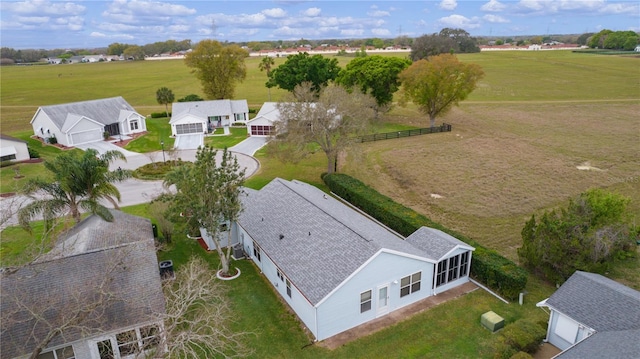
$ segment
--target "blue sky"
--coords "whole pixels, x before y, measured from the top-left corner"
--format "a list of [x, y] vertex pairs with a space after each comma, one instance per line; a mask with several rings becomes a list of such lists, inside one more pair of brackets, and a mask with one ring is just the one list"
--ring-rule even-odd
[[206, 38], [232, 42], [274, 40], [365, 38], [390, 38], [402, 35], [413, 37], [436, 32], [445, 27], [463, 28], [473, 35], [500, 36], [560, 34], [597, 32], [603, 29], [640, 31], [640, 2], [636, 0], [522, 0], [515, 1], [497, 0], [385, 1], [307, 1], [303, 0], [245, 1], [179, 1], [117, 0], [110, 1], [0, 0], [0, 46], [18, 49], [86, 48], [105, 47], [114, 42], [142, 45], [158, 41], [191, 39], [193, 43]]

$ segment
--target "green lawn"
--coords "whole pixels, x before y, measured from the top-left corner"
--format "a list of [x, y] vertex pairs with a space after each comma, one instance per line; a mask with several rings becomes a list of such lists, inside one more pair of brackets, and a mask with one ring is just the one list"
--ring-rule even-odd
[[[566, 198], [592, 186], [607, 188], [632, 197], [631, 210], [636, 217], [640, 211], [640, 179], [637, 145], [640, 76], [637, 58], [578, 54], [566, 51], [510, 52], [506, 51], [459, 55], [462, 61], [480, 63], [486, 74], [476, 91], [457, 109], [437, 121], [453, 123], [454, 132], [366, 144], [340, 164], [341, 170], [365, 181], [375, 189], [513, 259], [523, 223], [533, 214], [566, 203]], [[504, 304], [481, 291], [437, 307], [385, 331], [354, 342], [332, 352], [312, 346], [293, 315], [286, 311], [269, 285], [248, 260], [236, 264], [244, 272], [240, 278], [227, 284], [237, 320], [230, 324], [234, 329], [256, 332], [247, 339], [257, 358], [349, 358], [390, 356], [402, 358], [429, 357], [491, 357], [489, 341], [495, 338], [479, 326], [479, 317], [485, 310], [494, 310], [509, 322], [526, 317], [544, 321], [547, 315], [534, 305], [556, 289], [530, 276], [524, 306]], [[192, 93], [202, 95], [200, 85], [181, 60], [19, 67], [0, 67], [0, 119], [3, 133], [28, 140], [30, 133], [29, 122], [38, 106], [121, 95], [143, 115], [165, 110], [155, 101], [155, 90], [165, 85], [179, 98]], [[325, 155], [319, 152], [295, 164], [284, 164], [261, 150], [256, 155], [261, 167], [245, 184], [257, 190], [276, 177], [302, 180], [326, 190], [320, 178], [326, 167]], [[265, 74], [257, 69], [259, 58], [248, 58], [246, 79], [236, 90], [236, 98], [246, 98], [251, 108], [258, 108], [268, 97]], [[411, 106], [394, 108], [377, 131], [388, 132], [427, 126], [427, 118]], [[172, 259], [178, 266], [192, 255], [202, 255], [216, 268], [216, 255], [205, 254], [195, 242], [176, 232], [174, 246], [159, 253], [160, 259]], [[160, 150], [160, 140], [172, 145], [167, 118], [146, 120], [151, 133], [129, 144], [133, 150]], [[3, 264], [29, 245], [29, 238], [14, 227], [1, 232], [0, 254]], [[640, 284], [640, 259], [617, 263], [608, 275], [632, 287]], [[231, 136], [206, 138], [209, 143], [222, 149], [247, 135], [234, 128]], [[0, 169], [0, 191], [5, 192], [15, 190], [14, 171], [9, 167]], [[42, 172], [42, 164], [20, 165], [20, 172], [28, 178]], [[59, 149], [30, 142], [45, 158], [57, 155]], [[589, 161], [603, 172], [576, 171], [576, 165]], [[146, 216], [145, 204], [124, 209], [131, 213]], [[285, 95], [282, 90], [271, 89], [273, 102]], [[353, 58], [338, 57], [342, 67]], [[444, 199], [434, 199], [430, 193], [444, 194]]]
[[[333, 351], [310, 344], [311, 340], [295, 316], [289, 312], [278, 296], [253, 263], [248, 260], [232, 262], [243, 273], [238, 279], [224, 283], [228, 288], [228, 296], [234, 310], [234, 321], [228, 324], [233, 330], [254, 332], [245, 339], [245, 344], [254, 349], [253, 358], [361, 358], [384, 357], [404, 358], [427, 357], [437, 358], [456, 357], [492, 358], [491, 343], [496, 337], [480, 325], [480, 315], [490, 309], [503, 316], [508, 323], [526, 317], [535, 321], [546, 321], [547, 314], [534, 306], [536, 302], [547, 297], [553, 291], [548, 286], [541, 286], [534, 281], [530, 286], [530, 292], [523, 307], [513, 304], [505, 304], [484, 291], [479, 290], [455, 300], [440, 305], [428, 311], [420, 313], [409, 319], [372, 335], [351, 342]], [[218, 268], [219, 261], [216, 253], [204, 251], [194, 240], [189, 240], [183, 235], [176, 235], [172, 246], [159, 253], [159, 260], [172, 259], [177, 270], [193, 255], [201, 256], [214, 268]]]

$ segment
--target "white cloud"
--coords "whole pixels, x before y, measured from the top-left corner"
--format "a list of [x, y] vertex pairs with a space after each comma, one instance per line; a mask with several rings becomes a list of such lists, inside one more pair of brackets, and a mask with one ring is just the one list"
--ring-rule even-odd
[[[636, 14], [640, 13], [640, 4], [637, 2], [632, 2], [628, 3], [624, 3], [606, 4], [599, 10], [600, 13], [609, 14]], [[630, 29], [633, 31], [638, 31], [636, 30]]]
[[502, 17], [497, 15], [487, 14], [482, 17], [483, 19], [484, 20], [490, 23], [508, 23], [511, 21]]
[[390, 36], [391, 34], [391, 32], [387, 29], [377, 28], [379, 29], [372, 29], [371, 32], [373, 35], [382, 37], [383, 36]]
[[172, 4], [165, 2], [150, 1], [130, 0], [114, 0], [109, 6], [107, 12], [110, 13], [122, 13], [158, 17], [170, 15], [171, 16], [184, 16], [196, 14], [196, 9], [191, 9], [183, 5]]
[[503, 11], [506, 7], [507, 6], [503, 4], [497, 0], [490, 0], [490, 1], [481, 6], [481, 10], [487, 12], [499, 12]]
[[560, 0], [556, 1], [546, 0], [522, 0], [517, 3], [515, 8], [518, 12], [529, 14], [555, 14], [565, 12], [579, 13], [588, 15], [607, 14], [638, 14], [640, 11], [640, 4], [637, 2], [621, 2], [613, 3], [603, 0]]
[[104, 33], [98, 32], [93, 31], [95, 32], [91, 32], [89, 36], [92, 37], [103, 38], [107, 37]]
[[479, 19], [476, 16], [470, 19], [464, 16], [455, 14], [447, 17], [439, 18], [438, 23], [446, 27], [459, 28], [468, 29], [472, 29], [480, 27]]
[[379, 10], [376, 10], [367, 12], [368, 17], [369, 16], [376, 17], [381, 17], [390, 16], [390, 12], [386, 11]]
[[306, 10], [301, 13], [305, 16], [312, 17], [316, 17], [320, 15], [322, 9], [314, 7]]
[[17, 17], [17, 19], [20, 23], [27, 24], [46, 24], [50, 22], [52, 18], [43, 16], [40, 17], [36, 16], [25, 17], [19, 16], [21, 17]]
[[79, 15], [85, 12], [86, 7], [84, 6], [68, 2], [67, 3], [53, 2], [46, 0], [25, 0], [27, 1], [11, 2], [2, 1], [1, 8], [4, 11], [24, 15], [52, 15], [56, 16], [73, 15]]
[[191, 27], [192, 26], [186, 25], [172, 25], [167, 27], [169, 33], [186, 33], [190, 31]]
[[358, 37], [363, 35], [364, 34], [364, 30], [362, 29], [344, 29], [340, 31], [340, 34], [345, 37]]
[[261, 12], [262, 13], [267, 16], [273, 18], [282, 18], [286, 16], [287, 16], [287, 12], [284, 10], [280, 8], [274, 8], [270, 9], [266, 9]]
[[440, 9], [452, 11], [456, 9], [457, 5], [457, 1], [455, 0], [442, 0], [439, 5]]

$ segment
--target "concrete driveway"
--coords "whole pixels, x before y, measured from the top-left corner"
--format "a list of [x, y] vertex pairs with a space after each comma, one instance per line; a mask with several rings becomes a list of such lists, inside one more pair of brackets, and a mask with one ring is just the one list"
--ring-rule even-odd
[[81, 145], [76, 145], [77, 148], [84, 150], [91, 148], [95, 149], [100, 154], [104, 153], [111, 150], [116, 150], [124, 154], [125, 157], [129, 157], [133, 156], [140, 155], [139, 153], [129, 151], [112, 143], [105, 141], [99, 141], [95, 142]]
[[229, 150], [237, 153], [241, 153], [250, 156], [254, 156], [255, 152], [264, 146], [268, 142], [268, 137], [249, 137], [238, 144], [229, 148]]
[[190, 150], [188, 149], [194, 150], [199, 147], [204, 145], [204, 134], [201, 133], [197, 134], [187, 134], [177, 135], [174, 144], [174, 148], [182, 150]]

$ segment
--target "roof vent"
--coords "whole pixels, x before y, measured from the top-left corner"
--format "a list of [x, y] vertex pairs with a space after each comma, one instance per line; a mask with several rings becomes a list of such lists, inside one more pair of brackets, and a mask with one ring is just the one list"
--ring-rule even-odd
[[284, 237], [284, 235], [282, 234], [281, 235], [280, 233], [279, 238], [281, 241]]

